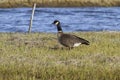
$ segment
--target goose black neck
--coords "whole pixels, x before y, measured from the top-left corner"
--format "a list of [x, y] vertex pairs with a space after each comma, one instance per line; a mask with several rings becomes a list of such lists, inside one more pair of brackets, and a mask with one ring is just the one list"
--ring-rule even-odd
[[60, 24], [58, 24], [57, 27], [58, 32], [62, 32], [62, 29]]

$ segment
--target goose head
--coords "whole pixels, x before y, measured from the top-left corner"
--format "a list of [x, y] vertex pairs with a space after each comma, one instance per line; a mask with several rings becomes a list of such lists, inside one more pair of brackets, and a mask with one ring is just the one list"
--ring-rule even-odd
[[56, 20], [51, 24], [57, 25], [56, 26], [60, 25], [60, 21]]

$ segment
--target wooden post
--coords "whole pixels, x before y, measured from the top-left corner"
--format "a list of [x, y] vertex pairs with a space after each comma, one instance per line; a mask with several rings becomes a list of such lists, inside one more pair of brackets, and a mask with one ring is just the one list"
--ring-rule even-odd
[[30, 19], [30, 23], [28, 31], [29, 34], [31, 31], [31, 30], [33, 19], [36, 6], [36, 3], [34, 3], [32, 11], [32, 14]]

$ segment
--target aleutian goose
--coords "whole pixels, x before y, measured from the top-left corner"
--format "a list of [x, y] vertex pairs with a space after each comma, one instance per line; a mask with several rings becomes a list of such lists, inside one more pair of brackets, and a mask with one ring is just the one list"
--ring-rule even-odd
[[57, 34], [58, 39], [59, 43], [66, 47], [69, 47], [70, 50], [71, 48], [79, 46], [81, 44], [89, 45], [90, 44], [89, 41], [86, 40], [82, 38], [78, 37], [74, 35], [68, 34], [63, 33], [60, 22], [57, 20], [56, 20], [52, 23], [57, 26], [58, 33]]

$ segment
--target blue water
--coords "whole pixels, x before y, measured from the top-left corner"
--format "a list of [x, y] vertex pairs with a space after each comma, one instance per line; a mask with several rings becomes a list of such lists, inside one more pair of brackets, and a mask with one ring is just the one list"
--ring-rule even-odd
[[[56, 32], [57, 30], [55, 26], [51, 24], [56, 19], [61, 21], [61, 25], [64, 31], [64, 32], [68, 32], [85, 31], [120, 31], [120, 7], [111, 7], [107, 8], [101, 7], [87, 7], [85, 8], [36, 8], [33, 22], [32, 31], [33, 32]], [[1, 9], [0, 7], [0, 32], [27, 32], [29, 26], [31, 13], [32, 9], [30, 8], [19, 8]]]

